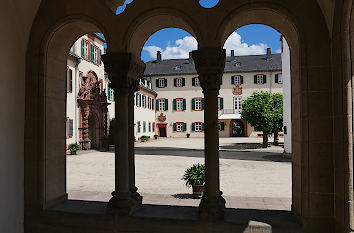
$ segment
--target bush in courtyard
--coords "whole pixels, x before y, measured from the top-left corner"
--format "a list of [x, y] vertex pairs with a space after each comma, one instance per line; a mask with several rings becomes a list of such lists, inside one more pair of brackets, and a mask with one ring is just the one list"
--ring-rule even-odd
[[205, 165], [203, 164], [199, 164], [193, 164], [193, 166], [189, 168], [185, 171], [184, 175], [181, 180], [185, 180], [187, 188], [188, 187], [194, 186], [199, 185], [197, 186], [205, 185]]
[[81, 149], [80, 145], [76, 143], [73, 143], [68, 145], [68, 149], [72, 155], [77, 154], [75, 153]]

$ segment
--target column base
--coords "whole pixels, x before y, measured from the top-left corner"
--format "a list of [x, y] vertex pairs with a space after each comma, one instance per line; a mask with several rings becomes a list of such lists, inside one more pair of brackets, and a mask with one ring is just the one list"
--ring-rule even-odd
[[142, 204], [143, 197], [137, 192], [138, 188], [136, 187], [130, 189], [131, 195], [131, 196], [135, 202], [136, 206], [141, 206]]
[[128, 215], [130, 214], [139, 207], [136, 202], [132, 197], [130, 192], [124, 193], [115, 191], [113, 192], [112, 193], [112, 197], [109, 202], [107, 206], [107, 212], [108, 214], [119, 215]]
[[201, 198], [201, 202], [199, 206], [199, 214], [201, 219], [206, 220], [215, 221], [224, 219], [225, 205], [226, 201], [225, 200], [222, 196], [222, 192], [221, 191], [219, 196], [209, 197], [205, 195]]

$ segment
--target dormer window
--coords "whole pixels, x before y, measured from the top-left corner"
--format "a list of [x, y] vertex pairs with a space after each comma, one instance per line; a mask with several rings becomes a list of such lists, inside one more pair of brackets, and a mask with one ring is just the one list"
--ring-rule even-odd
[[241, 65], [241, 63], [240, 62], [236, 62], [235, 65], [236, 67], [240, 67]]
[[181, 66], [180, 65], [176, 65], [174, 68], [174, 70], [177, 70], [175, 71], [180, 70], [181, 70]]

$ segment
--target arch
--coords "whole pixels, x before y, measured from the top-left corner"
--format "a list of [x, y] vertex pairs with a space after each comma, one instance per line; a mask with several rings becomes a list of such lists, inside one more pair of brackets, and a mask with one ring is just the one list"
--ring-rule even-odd
[[178, 28], [186, 31], [194, 37], [198, 42], [199, 33], [193, 21], [187, 16], [181, 12], [173, 9], [165, 9], [157, 9], [138, 17], [134, 23], [130, 25], [129, 30], [126, 37], [124, 41], [128, 51], [134, 54], [138, 57], [140, 57], [142, 49], [145, 43], [152, 34], [162, 29], [167, 28]]
[[[63, 19], [52, 25], [47, 21], [47, 30], [43, 30], [43, 25], [36, 22], [29, 42], [26, 62], [27, 66], [26, 77], [26, 92], [25, 139], [25, 177], [25, 181], [26, 203], [35, 205], [45, 209], [67, 199], [66, 188], [66, 160], [65, 156], [66, 151], [65, 130], [63, 123], [66, 117], [66, 83], [65, 76], [67, 56], [72, 45], [78, 38], [87, 33], [104, 32], [104, 28], [94, 20], [85, 16], [75, 15]], [[38, 166], [32, 166], [34, 161], [39, 161]], [[33, 176], [33, 174], [38, 174], [38, 176]], [[109, 38], [107, 34], [104, 35]]]
[[[293, 130], [292, 135], [292, 141], [295, 139], [294, 135], [303, 135], [303, 127], [307, 127], [301, 119], [301, 113], [299, 110], [295, 110], [295, 106], [298, 108], [307, 105], [307, 99], [302, 99], [298, 92], [301, 88], [300, 80], [304, 81], [307, 77], [301, 77], [300, 60], [301, 62], [300, 51], [300, 39], [298, 30], [295, 26], [294, 21], [280, 11], [279, 6], [277, 10], [273, 9], [271, 5], [264, 6], [255, 4], [246, 5], [248, 6], [241, 7], [227, 15], [222, 21], [217, 37], [221, 44], [223, 46], [230, 34], [240, 27], [251, 24], [263, 24], [271, 27], [279, 31], [286, 38], [289, 45], [291, 60], [291, 85], [292, 91], [291, 95], [292, 103], [292, 126]], [[292, 154], [293, 160], [292, 182], [293, 184], [292, 210], [297, 216], [301, 216], [304, 202], [302, 194], [303, 190], [303, 183], [295, 176], [302, 176], [304, 171], [302, 169], [301, 158], [304, 156], [301, 148], [302, 144], [298, 143]]]

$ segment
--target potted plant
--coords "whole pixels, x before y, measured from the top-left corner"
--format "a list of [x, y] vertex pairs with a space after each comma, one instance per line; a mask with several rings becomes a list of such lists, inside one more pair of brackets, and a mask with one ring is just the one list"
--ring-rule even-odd
[[192, 186], [193, 191], [193, 195], [200, 196], [202, 195], [205, 190], [205, 165], [203, 164], [198, 164], [195, 164], [186, 170], [184, 175], [181, 180], [185, 180], [187, 188]]
[[68, 145], [68, 150], [69, 150], [71, 155], [75, 155], [77, 151], [81, 149], [80, 145], [76, 143], [72, 143]]
[[190, 133], [188, 133], [186, 135], [188, 139], [190, 137]]
[[154, 137], [156, 140], [158, 137], [158, 135], [155, 134]]

